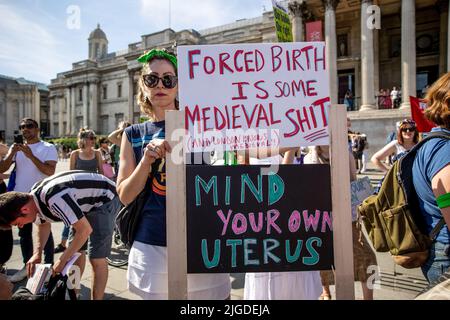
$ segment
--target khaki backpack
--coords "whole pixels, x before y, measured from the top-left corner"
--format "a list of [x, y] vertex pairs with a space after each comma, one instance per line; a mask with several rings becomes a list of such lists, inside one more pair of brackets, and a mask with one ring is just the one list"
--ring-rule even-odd
[[429, 249], [434, 239], [446, 222], [442, 218], [431, 232], [427, 235], [425, 221], [419, 207], [417, 194], [413, 186], [412, 169], [416, 153], [421, 146], [429, 140], [435, 138], [450, 139], [450, 135], [438, 132], [430, 134], [410, 150], [406, 155], [395, 162], [386, 175], [382, 183], [379, 194], [367, 197], [358, 208], [358, 212], [376, 252], [390, 252], [395, 263], [405, 268], [415, 268], [423, 265], [427, 261]]

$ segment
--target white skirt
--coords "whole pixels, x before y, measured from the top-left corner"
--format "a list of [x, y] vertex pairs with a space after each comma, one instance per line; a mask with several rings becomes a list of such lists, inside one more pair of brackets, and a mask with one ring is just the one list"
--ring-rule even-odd
[[[128, 286], [129, 291], [137, 295], [145, 300], [168, 300], [167, 254], [167, 248], [165, 247], [150, 245], [135, 241], [130, 251], [129, 257], [127, 274]], [[188, 299], [193, 300], [225, 300], [230, 296], [231, 288], [231, 284], [229, 274], [188, 274]]]
[[317, 300], [322, 292], [321, 280], [319, 271], [305, 271], [301, 272], [279, 272], [257, 273], [247, 273], [245, 279], [244, 300]]

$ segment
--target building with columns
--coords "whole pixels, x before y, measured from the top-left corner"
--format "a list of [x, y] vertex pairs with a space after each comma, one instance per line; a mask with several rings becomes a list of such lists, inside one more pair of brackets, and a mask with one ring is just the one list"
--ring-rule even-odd
[[0, 141], [4, 141], [8, 143], [12, 143], [14, 135], [19, 133], [18, 127], [22, 118], [29, 117], [39, 122], [42, 135], [45, 136], [49, 134], [49, 123], [48, 119], [49, 109], [48, 101], [49, 91], [46, 85], [39, 83], [30, 81], [23, 78], [16, 78], [0, 75]]
[[[327, 46], [327, 61], [331, 75], [331, 100], [336, 103], [343, 103], [345, 94], [349, 90], [353, 93], [354, 111], [349, 113], [350, 118], [354, 119], [355, 129], [367, 132], [367, 128], [373, 127], [373, 121], [383, 121], [384, 130], [382, 134], [374, 132], [375, 140], [371, 147], [377, 147], [384, 143], [385, 132], [394, 128], [395, 121], [410, 115], [408, 97], [421, 95], [422, 89], [450, 69], [450, 43], [449, 39], [450, 18], [448, 12], [450, 0], [288, 0], [288, 4], [293, 22], [294, 40], [299, 41], [305, 40], [305, 23], [318, 20], [323, 21], [323, 33]], [[229, 24], [197, 31], [192, 29], [177, 31], [167, 29], [142, 36], [140, 41], [129, 44], [127, 49], [109, 54], [107, 37], [99, 25], [89, 36], [88, 60], [73, 63], [72, 70], [60, 73], [50, 83], [50, 112], [51, 134], [55, 136], [75, 135], [82, 126], [90, 127], [102, 135], [114, 130], [120, 120], [138, 121], [140, 113], [135, 97], [137, 93], [137, 80], [140, 74], [140, 65], [135, 61], [142, 53], [155, 47], [169, 48], [175, 45], [189, 45], [206, 44], [276, 42], [276, 37], [272, 10], [254, 18], [240, 20]], [[391, 89], [395, 86], [402, 89], [402, 104], [398, 110], [380, 110], [378, 95], [380, 89]]]

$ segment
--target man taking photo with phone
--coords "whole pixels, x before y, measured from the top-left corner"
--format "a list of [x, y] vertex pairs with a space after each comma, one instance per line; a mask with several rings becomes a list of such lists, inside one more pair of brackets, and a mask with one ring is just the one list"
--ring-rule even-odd
[[[53, 145], [40, 140], [39, 135], [39, 126], [37, 122], [30, 118], [25, 118], [20, 121], [19, 129], [23, 137], [23, 143], [20, 143], [20, 137], [14, 137], [17, 142], [13, 144], [5, 158], [0, 161], [0, 173], [7, 171], [15, 162], [15, 185], [12, 191], [25, 192], [30, 192], [32, 186], [36, 183], [55, 173], [56, 166], [58, 159], [57, 150]], [[22, 252], [24, 267], [9, 278], [12, 283], [22, 281], [27, 275], [26, 264], [33, 254], [32, 224], [28, 224], [19, 230], [20, 243]], [[53, 248], [54, 246], [53, 237], [50, 237], [44, 249], [45, 259], [45, 263], [53, 263]]]

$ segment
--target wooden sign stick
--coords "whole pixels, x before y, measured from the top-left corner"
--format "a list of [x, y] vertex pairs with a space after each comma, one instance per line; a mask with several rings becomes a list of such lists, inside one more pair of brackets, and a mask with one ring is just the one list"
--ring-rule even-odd
[[329, 118], [330, 145], [331, 153], [331, 182], [333, 222], [333, 235], [336, 299], [339, 300], [355, 300], [354, 289], [353, 247], [352, 236], [352, 227], [351, 210], [350, 187], [349, 149], [348, 148], [346, 110], [344, 105], [332, 105], [330, 109]]
[[186, 229], [186, 177], [184, 156], [183, 151], [180, 152], [179, 144], [183, 142], [184, 135], [173, 135], [177, 129], [184, 129], [184, 113], [179, 111], [166, 111], [165, 125], [166, 131], [166, 139], [172, 148], [172, 153], [166, 155], [166, 179], [167, 177], [166, 199], [167, 248], [168, 280], [168, 300], [187, 300], [187, 262]]

